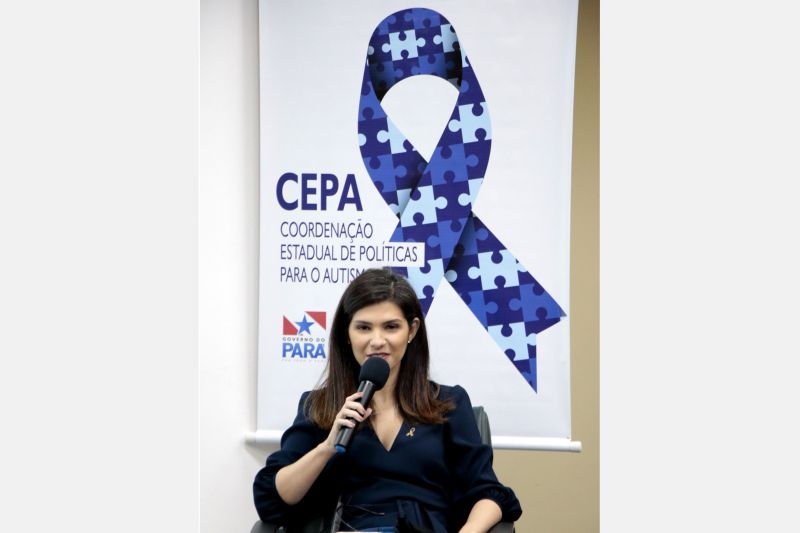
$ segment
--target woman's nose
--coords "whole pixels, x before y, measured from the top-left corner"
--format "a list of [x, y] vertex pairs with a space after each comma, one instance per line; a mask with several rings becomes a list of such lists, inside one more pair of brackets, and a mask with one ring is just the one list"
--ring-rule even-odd
[[372, 336], [370, 342], [371, 345], [377, 347], [377, 346], [381, 346], [384, 344], [385, 340], [381, 332], [376, 331]]

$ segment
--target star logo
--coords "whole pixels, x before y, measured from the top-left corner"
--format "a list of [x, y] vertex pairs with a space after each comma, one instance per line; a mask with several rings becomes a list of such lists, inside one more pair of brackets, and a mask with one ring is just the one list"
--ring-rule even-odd
[[298, 327], [298, 335], [304, 332], [311, 334], [309, 327], [315, 323], [307, 320], [306, 315], [304, 315], [303, 320], [299, 322], [294, 322]]
[[[283, 335], [289, 335], [296, 336], [306, 334], [310, 336], [321, 334], [317, 329], [321, 327], [324, 334], [327, 322], [325, 312], [317, 311], [310, 311], [306, 310], [302, 316], [301, 321], [291, 320], [283, 315]], [[312, 329], [315, 325], [316, 328]]]

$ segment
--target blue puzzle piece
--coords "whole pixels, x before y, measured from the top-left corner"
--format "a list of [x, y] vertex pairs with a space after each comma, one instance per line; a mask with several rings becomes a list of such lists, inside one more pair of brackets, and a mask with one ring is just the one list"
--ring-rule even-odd
[[510, 309], [521, 310], [525, 321], [536, 323], [543, 327], [533, 330], [534, 333], [539, 333], [557, 321], [565, 315], [562, 309], [548, 293], [534, 280], [534, 282], [519, 285], [520, 297], [509, 301]]
[[478, 178], [484, 178], [487, 170], [491, 147], [491, 141], [477, 141], [479, 142], [463, 144], [465, 156], [467, 164], [467, 175], [469, 179]]
[[370, 120], [382, 118], [386, 118], [386, 115], [376, 95], [368, 72], [365, 69], [364, 78], [362, 85], [362, 95], [359, 104], [359, 115], [358, 120]]
[[479, 290], [467, 293], [459, 293], [463, 300], [468, 306], [474, 315], [484, 327], [488, 327], [487, 314], [491, 314], [497, 312], [497, 305], [493, 302], [486, 303], [483, 296], [483, 292]]
[[423, 157], [416, 151], [412, 150], [394, 154], [392, 154], [392, 160], [395, 166], [401, 166], [405, 167], [406, 171], [405, 177], [408, 181], [409, 186], [413, 186], [417, 184], [419, 180], [426, 168], [427, 163]]
[[458, 181], [466, 181], [467, 177], [467, 163], [464, 149], [464, 145], [460, 144], [437, 146], [434, 151], [427, 169], [431, 171], [431, 176], [433, 185], [441, 185]]
[[419, 69], [419, 58], [417, 57], [400, 60], [394, 62], [395, 70], [395, 74], [397, 82], [401, 81], [416, 74]]
[[391, 16], [392, 20], [388, 23], [388, 33], [397, 32], [413, 28], [413, 19], [412, 17], [414, 9], [405, 9], [398, 12]]
[[437, 218], [440, 220], [465, 219], [471, 210], [471, 205], [464, 205], [459, 202], [460, 197], [464, 195], [469, 195], [470, 189], [468, 182], [459, 182], [443, 185], [433, 185], [434, 196], [445, 196], [448, 200], [447, 206], [437, 209]]
[[421, 9], [413, 9], [410, 15], [413, 25], [415, 29], [429, 28], [434, 29], [441, 25], [441, 16], [436, 12], [426, 9]]
[[477, 254], [479, 253], [478, 244], [479, 240], [486, 237], [484, 235], [489, 232], [483, 227], [476, 225], [476, 218], [474, 214], [470, 213], [458, 244], [456, 248], [461, 248], [461, 253], [464, 255], [471, 255], [476, 256], [476, 262], [477, 260]]
[[475, 78], [474, 71], [470, 68], [462, 68], [462, 79], [459, 88], [459, 102], [465, 104], [474, 104], [484, 102], [485, 99], [479, 84]]
[[397, 24], [397, 14], [394, 14], [387, 17], [380, 22], [376, 30], [376, 34], [387, 35], [391, 32], [400, 30], [398, 26], [394, 26]]
[[367, 62], [370, 64], [389, 62], [392, 60], [391, 53], [383, 50], [384, 45], [389, 45], [389, 35], [387, 34], [375, 33], [370, 40], [368, 48]]
[[516, 310], [510, 307], [511, 300], [519, 298], [519, 292], [518, 287], [506, 287], [488, 290], [484, 290], [484, 297], [486, 302], [493, 302], [497, 304], [498, 310], [495, 314], [487, 314], [487, 322], [491, 325], [495, 325], [516, 322], [523, 322], [524, 320], [522, 311], [518, 309]]
[[402, 205], [404, 211], [413, 194], [416, 189], [416, 186], [406, 186], [407, 181], [405, 177], [403, 178], [398, 178], [398, 187], [397, 192], [402, 193], [404, 201]]
[[392, 86], [396, 83], [397, 79], [395, 73], [395, 65], [390, 61], [369, 64], [368, 68], [375, 93], [378, 99], [381, 99]]
[[478, 252], [492, 252], [496, 250], [505, 250], [506, 248], [480, 219], [473, 214], [473, 221], [476, 237], [476, 243]]
[[446, 79], [446, 66], [443, 54], [439, 53], [422, 54], [421, 52], [416, 69], [412, 69], [412, 74], [417, 75], [425, 74], [434, 75]]
[[444, 54], [445, 58], [446, 72], [447, 77], [456, 88], [460, 90], [460, 83], [462, 79], [464, 70], [463, 59], [460, 52], [445, 52]]
[[470, 268], [478, 266], [478, 259], [476, 255], [463, 255], [463, 248], [459, 249], [459, 244], [454, 249], [453, 255], [447, 267], [446, 278], [458, 294], [466, 294], [470, 292], [482, 290], [480, 279], [474, 279], [470, 277], [468, 273]]
[[537, 378], [535, 362], [535, 346], [533, 346], [533, 356], [526, 360], [512, 361], [514, 365], [524, 380], [531, 386], [534, 391], [537, 391]]
[[393, 165], [391, 155], [386, 155], [369, 157], [363, 159], [365, 164], [369, 170], [369, 175], [380, 192], [393, 192], [397, 189], [396, 185], [398, 172], [405, 174], [406, 170], [405, 167], [398, 168]]
[[[520, 286], [526, 285], [532, 287], [532, 292], [528, 294], [526, 289], [525, 297], [538, 298], [538, 304], [536, 308], [537, 319], [535, 332], [540, 332], [567, 315], [555, 300], [537, 281], [524, 266], [520, 264], [521, 271], [518, 276]], [[522, 301], [523, 292], [521, 291], [520, 301]]]
[[479, 140], [491, 139], [491, 129], [487, 103], [483, 102], [479, 104], [458, 105], [459, 120], [451, 120], [448, 125], [449, 131], [461, 131], [462, 137], [465, 143], [477, 142]]
[[539, 320], [526, 321], [526, 332], [534, 334], [538, 334], [559, 322], [561, 317], [552, 318], [546, 317], [543, 308], [539, 308], [538, 310], [543, 318], [537, 319]]
[[[430, 166], [425, 168], [425, 169], [418, 182], [417, 183], [417, 187], [433, 186], [431, 177]], [[435, 196], [440, 196], [443, 194], [435, 194]]]
[[358, 130], [359, 134], [364, 135], [364, 141], [361, 145], [361, 152], [363, 157], [376, 157], [391, 153], [389, 143], [379, 140], [380, 132], [386, 130], [388, 126], [386, 117], [372, 120], [364, 120], [358, 121]]
[[[420, 58], [428, 55], [435, 54], [441, 55], [444, 62], [444, 51], [442, 45], [435, 43], [434, 39], [440, 34], [440, 30], [439, 26], [431, 28], [416, 29], [416, 36], [425, 39], [425, 45], [418, 47], [418, 53]], [[443, 76], [445, 72], [444, 67], [440, 74]]]
[[403, 242], [426, 243], [425, 256], [428, 259], [441, 258], [442, 256], [438, 242], [430, 243], [431, 238], [438, 238], [438, 227], [436, 223], [431, 224], [420, 224], [409, 227], [397, 226], [391, 236], [391, 242]]
[[464, 226], [463, 221], [466, 219], [456, 220], [446, 220], [438, 222], [437, 226], [438, 230], [437, 235], [428, 239], [428, 244], [439, 246], [443, 258], [449, 259], [453, 257], [455, 248], [458, 242]]

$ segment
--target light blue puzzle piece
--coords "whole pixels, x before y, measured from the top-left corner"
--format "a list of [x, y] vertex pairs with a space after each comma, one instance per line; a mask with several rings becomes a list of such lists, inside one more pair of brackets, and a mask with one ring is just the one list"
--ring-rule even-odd
[[411, 267], [407, 267], [408, 275], [408, 279], [420, 299], [432, 299], [441, 280], [444, 275], [444, 268], [442, 259], [431, 259], [426, 261], [429, 268], [429, 272], [423, 272], [421, 268]]
[[446, 198], [441, 196], [434, 198], [433, 186], [418, 187], [419, 199], [410, 198], [402, 212], [400, 219], [402, 227], [409, 227], [418, 225], [413, 216], [420, 212], [423, 216], [422, 224], [428, 224], [437, 222], [436, 209], [444, 209], [448, 202]]
[[482, 252], [478, 254], [479, 266], [470, 268], [469, 274], [472, 279], [477, 279], [480, 277], [482, 289], [487, 290], [499, 288], [495, 281], [498, 276], [502, 276], [505, 281], [504, 287], [519, 286], [519, 281], [518, 272], [525, 271], [524, 267], [518, 263], [514, 256], [507, 250], [503, 250], [499, 252], [501, 259], [499, 263], [495, 263], [492, 257], [495, 252]]
[[390, 207], [395, 214], [399, 216], [405, 209], [411, 197], [412, 189], [399, 189], [395, 192], [398, 198], [398, 205], [390, 204]]
[[451, 52], [455, 51], [454, 44], [458, 42], [457, 36], [451, 24], [444, 24], [440, 26], [441, 30], [441, 35], [436, 35], [433, 39], [435, 44], [444, 46], [443, 47], [444, 52]]
[[458, 106], [459, 112], [459, 120], [454, 119], [449, 122], [448, 127], [450, 131], [455, 132], [461, 130], [463, 140], [465, 143], [476, 142], [479, 140], [475, 134], [478, 129], [483, 129], [486, 134], [484, 140], [491, 140], [491, 128], [487, 105], [485, 102], [479, 104], [483, 112], [479, 115], [475, 115], [473, 104], [463, 105]]
[[504, 325], [487, 326], [487, 331], [504, 353], [508, 350], [513, 350], [513, 361], [529, 360], [528, 345], [536, 346], [536, 335], [532, 333], [527, 335], [525, 333], [525, 324], [521, 322]]
[[391, 51], [392, 62], [404, 59], [402, 52], [404, 51], [408, 52], [407, 58], [418, 58], [418, 47], [424, 46], [426, 41], [423, 37], [417, 38], [415, 30], [411, 30], [406, 30], [402, 33], [404, 37], [401, 39], [401, 32], [394, 32], [389, 34], [389, 43], [382, 44], [382, 50], [385, 54]]
[[403, 145], [406, 139], [399, 129], [394, 125], [392, 121], [387, 119], [387, 124], [388, 130], [381, 130], [376, 134], [377, 139], [380, 143], [384, 143], [388, 140], [390, 144], [390, 149], [392, 154], [404, 153], [407, 151]]
[[479, 190], [483, 180], [482, 177], [478, 179], [470, 179], [468, 182], [469, 190], [469, 194], [462, 194], [458, 196], [458, 201], [461, 206], [466, 206], [474, 204]]

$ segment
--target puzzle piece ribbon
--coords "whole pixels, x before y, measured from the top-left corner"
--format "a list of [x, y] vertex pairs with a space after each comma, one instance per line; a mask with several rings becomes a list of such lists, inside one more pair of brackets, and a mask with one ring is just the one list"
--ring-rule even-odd
[[[471, 210], [486, 172], [491, 146], [491, 129], [487, 105], [479, 84], [452, 26], [440, 13], [427, 9], [415, 8], [401, 11], [387, 17], [378, 25], [370, 40], [363, 78], [358, 119], [359, 145], [368, 172], [379, 193], [399, 219], [390, 241], [425, 243], [425, 267], [399, 267], [392, 269], [408, 278], [418, 295], [425, 314], [430, 308], [441, 279], [446, 279], [533, 389], [537, 391], [536, 356], [536, 334], [558, 322], [565, 314], [556, 302]], [[403, 79], [422, 74], [439, 76], [458, 89], [458, 97], [450, 118], [429, 161], [425, 161], [387, 116], [380, 103], [390, 88]]]

